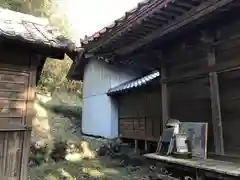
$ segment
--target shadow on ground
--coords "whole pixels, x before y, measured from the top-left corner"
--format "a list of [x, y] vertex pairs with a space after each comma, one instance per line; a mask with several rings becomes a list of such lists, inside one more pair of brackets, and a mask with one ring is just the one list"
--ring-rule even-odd
[[[71, 142], [80, 143], [83, 151], [79, 153], [68, 154], [65, 161], [55, 163], [50, 159], [47, 163], [42, 165], [38, 167], [29, 167], [29, 178], [32, 180], [69, 180], [100, 179], [119, 180], [123, 179], [128, 180], [141, 179], [145, 179], [144, 177], [147, 172], [145, 167], [119, 167], [119, 160], [114, 160], [107, 157], [96, 158], [95, 154], [95, 150], [90, 147], [97, 147], [92, 144], [86, 141], [81, 135], [79, 125], [79, 117], [78, 119], [75, 113], [72, 117], [68, 110], [60, 112], [48, 107], [50, 103], [52, 107], [54, 101], [50, 98], [46, 98], [49, 100], [40, 101], [38, 100], [35, 104], [36, 113], [36, 117], [33, 121], [33, 126], [32, 141], [47, 144], [51, 149], [54, 141], [61, 139], [60, 140]], [[55, 104], [59, 107], [59, 102]]]
[[99, 159], [92, 159], [88, 160], [84, 159], [77, 161], [73, 162], [69, 161], [63, 161], [56, 164], [52, 164], [44, 165], [38, 168], [32, 169], [30, 172], [30, 176], [36, 178], [32, 180], [38, 179], [51, 180], [59, 180], [63, 179], [70, 180], [79, 180], [86, 179], [91, 180], [96, 179], [119, 180], [133, 180], [144, 179], [144, 177], [147, 172], [144, 168], [136, 168], [118, 167], [116, 166], [117, 162], [116, 163], [106, 157]]

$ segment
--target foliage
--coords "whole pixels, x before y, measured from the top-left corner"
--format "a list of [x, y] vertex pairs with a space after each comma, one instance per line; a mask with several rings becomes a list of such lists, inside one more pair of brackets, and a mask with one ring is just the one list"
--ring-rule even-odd
[[38, 87], [42, 92], [54, 92], [56, 89], [63, 88], [68, 91], [71, 92], [77, 92], [82, 89], [82, 83], [78, 81], [69, 81], [67, 78], [67, 74], [69, 70], [72, 63], [72, 61], [67, 57], [66, 56], [65, 60], [59, 60], [47, 59], [43, 69], [42, 71], [41, 78], [39, 82]]
[[52, 6], [52, 0], [0, 0], [0, 6], [6, 8], [8, 8], [12, 10], [17, 11], [24, 13], [33, 15], [41, 17], [47, 17], [47, 18], [51, 16], [52, 10], [51, 12]]

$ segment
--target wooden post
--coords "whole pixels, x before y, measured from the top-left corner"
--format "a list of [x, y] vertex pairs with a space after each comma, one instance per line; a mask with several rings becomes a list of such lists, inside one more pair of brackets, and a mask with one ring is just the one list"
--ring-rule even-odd
[[[211, 72], [209, 73], [210, 89], [211, 101], [212, 115], [212, 119], [214, 138], [215, 150], [216, 154], [222, 155], [224, 154], [224, 150], [223, 135], [222, 129], [221, 110], [220, 104], [219, 91], [218, 76], [216, 72]], [[215, 53], [214, 48], [211, 48], [208, 54], [208, 62], [209, 66], [215, 65], [216, 63]]]
[[162, 132], [167, 122], [169, 117], [168, 104], [168, 99], [167, 86], [166, 82], [163, 81], [166, 79], [166, 70], [164, 66], [163, 68], [162, 66], [160, 75], [161, 77], [161, 86], [162, 102]]
[[145, 152], [148, 152], [148, 141], [146, 139], [144, 143], [146, 144], [144, 144], [144, 148]]
[[198, 169], [196, 169], [196, 180], [205, 180], [206, 179], [204, 174]]
[[135, 139], [134, 142], [135, 147], [134, 150], [136, 154], [138, 151], [138, 140]]
[[[27, 103], [26, 112], [27, 114], [25, 118], [25, 122], [26, 130], [23, 134], [23, 141], [22, 150], [21, 165], [20, 180], [27, 180], [28, 178], [28, 162], [30, 151], [31, 130], [32, 125], [32, 121], [36, 114], [34, 107], [35, 94], [36, 86], [36, 68], [32, 64], [30, 65], [29, 70], [29, 80], [27, 96]], [[31, 64], [36, 59], [32, 59], [35, 57], [31, 57], [31, 62]]]

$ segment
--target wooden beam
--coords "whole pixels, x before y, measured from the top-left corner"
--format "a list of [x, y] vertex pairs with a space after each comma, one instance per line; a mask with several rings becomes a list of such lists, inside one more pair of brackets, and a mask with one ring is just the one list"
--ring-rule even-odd
[[169, 20], [170, 19], [162, 16], [160, 16], [156, 14], [154, 15], [153, 16], [148, 18], [149, 19], [153, 20], [151, 19], [164, 22], [168, 22]]
[[[36, 68], [34, 64], [34, 61], [36, 57], [32, 55], [30, 58], [29, 77], [28, 89], [27, 96], [27, 103], [26, 110], [25, 125], [26, 129], [24, 133], [23, 134], [23, 142], [22, 140], [23, 145], [22, 146], [23, 150], [21, 160], [21, 167], [20, 178], [21, 180], [25, 180], [28, 179], [28, 173], [27, 169], [28, 165], [28, 160], [30, 153], [30, 143], [31, 137], [32, 121], [35, 116], [36, 116], [36, 112], [34, 108], [35, 95], [36, 87]], [[38, 61], [40, 60], [39, 58]]]
[[163, 66], [161, 69], [160, 75], [161, 73], [161, 82], [162, 80], [161, 86], [162, 102], [162, 124], [161, 126], [162, 130], [163, 130], [169, 118], [169, 114], [168, 101], [167, 83], [163, 81], [166, 79], [166, 70]]
[[[217, 72], [211, 72], [209, 73], [210, 89], [211, 102], [212, 114], [212, 119], [214, 138], [215, 150], [216, 154], [223, 155], [224, 155], [224, 147], [223, 136], [222, 125], [221, 110], [220, 103], [219, 90], [218, 77]], [[215, 55], [214, 48], [212, 48], [209, 53], [208, 56], [208, 64], [211, 66], [216, 64], [216, 60]]]
[[176, 1], [176, 4], [180, 6], [182, 6], [188, 8], [192, 8], [194, 5], [191, 4], [186, 2]]
[[186, 25], [210, 13], [211, 13], [217, 9], [222, 7], [228, 4], [234, 0], [207, 0], [209, 1], [205, 1], [200, 5], [195, 8], [193, 8], [189, 11], [183, 15], [178, 17], [176, 20], [164, 26], [157, 29], [148, 35], [135, 42], [130, 45], [116, 51], [117, 54], [127, 54], [147, 44], [153, 40], [157, 38], [161, 37]]
[[173, 4], [169, 4], [168, 6], [167, 4], [167, 8], [170, 10], [176, 11], [177, 12], [182, 13], [186, 12], [186, 9], [172, 5]]
[[155, 26], [160, 26], [160, 24], [158, 24], [158, 25], [151, 22], [152, 23], [145, 23], [144, 26], [145, 27], [149, 28], [154, 29], [157, 27]]
[[[67, 78], [72, 79], [77, 79], [72, 77], [77, 76], [78, 76], [79, 72], [78, 74], [77, 70], [78, 72], [77, 68], [80, 63], [80, 61], [83, 61], [84, 60], [83, 56], [85, 55], [84, 52], [84, 50], [82, 50], [75, 58], [74, 60], [73, 58], [73, 62], [67, 75]], [[80, 78], [80, 80], [84, 80], [82, 79]]]
[[233, 60], [224, 62], [222, 62], [214, 65], [210, 65], [207, 67], [201, 68], [200, 70], [187, 73], [182, 75], [183, 74], [177, 74], [173, 77], [169, 78], [167, 78], [162, 82], [168, 82], [168, 83], [184, 81], [185, 80], [197, 78], [202, 76], [206, 76], [208, 73], [213, 72], [217, 72], [219, 75], [219, 73], [231, 71], [239, 68], [240, 66], [240, 61], [239, 61], [236, 59]]
[[170, 18], [178, 16], [178, 13], [171, 12], [169, 11], [164, 11], [162, 10], [155, 13], [159, 16], [165, 15], [163, 16], [165, 16]]

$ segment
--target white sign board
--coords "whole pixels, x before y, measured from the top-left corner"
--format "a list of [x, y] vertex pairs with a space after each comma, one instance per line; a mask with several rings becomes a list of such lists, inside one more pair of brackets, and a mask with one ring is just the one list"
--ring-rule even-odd
[[201, 123], [187, 122], [183, 122], [181, 123], [180, 132], [183, 133], [187, 134], [187, 135], [191, 141], [190, 142], [191, 146], [192, 154], [193, 157], [204, 158], [204, 160], [207, 156], [207, 134], [208, 124], [206, 123]]

